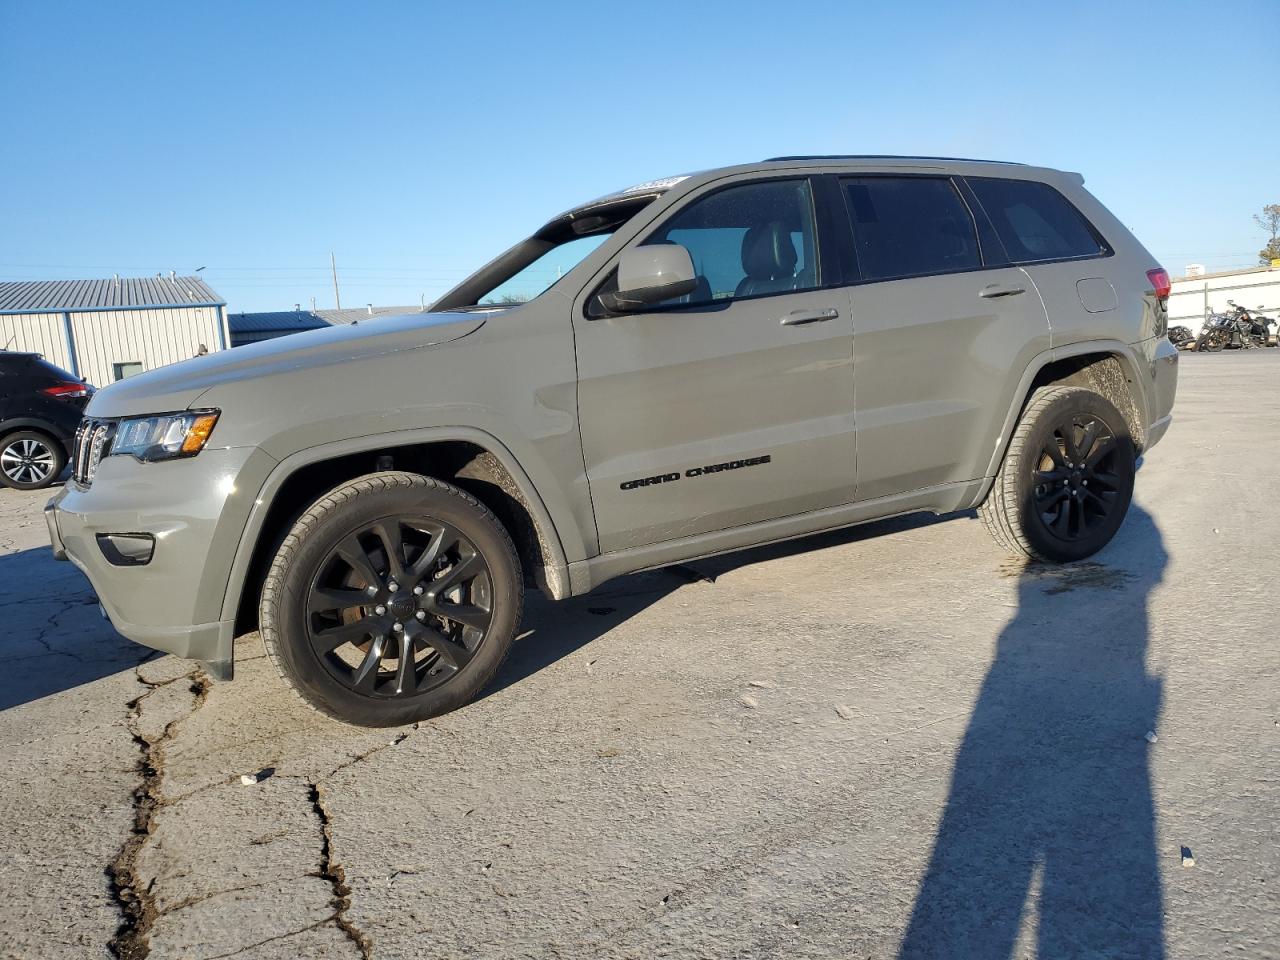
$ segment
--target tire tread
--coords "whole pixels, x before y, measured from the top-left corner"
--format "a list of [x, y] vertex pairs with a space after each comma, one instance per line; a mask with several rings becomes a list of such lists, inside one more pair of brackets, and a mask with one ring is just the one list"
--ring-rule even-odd
[[1079, 387], [1061, 386], [1037, 388], [1023, 411], [1008, 446], [1002, 466], [997, 473], [987, 497], [978, 510], [978, 514], [988, 532], [1000, 546], [1013, 554], [1041, 561], [1052, 562], [1050, 558], [1037, 551], [1022, 531], [1019, 506], [1017, 500], [1017, 478], [1027, 438], [1043, 411], [1060, 398], [1075, 393], [1091, 392]]

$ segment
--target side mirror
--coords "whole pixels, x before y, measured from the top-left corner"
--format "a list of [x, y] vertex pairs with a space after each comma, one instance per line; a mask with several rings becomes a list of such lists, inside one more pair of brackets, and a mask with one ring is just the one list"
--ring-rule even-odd
[[680, 244], [662, 243], [629, 248], [620, 255], [618, 266], [618, 291], [601, 293], [598, 300], [610, 313], [627, 313], [690, 293], [697, 288], [697, 279], [688, 250]]

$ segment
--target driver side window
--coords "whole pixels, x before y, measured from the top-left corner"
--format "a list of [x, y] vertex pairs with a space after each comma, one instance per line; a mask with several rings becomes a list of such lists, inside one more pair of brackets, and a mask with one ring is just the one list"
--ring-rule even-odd
[[644, 243], [679, 243], [689, 251], [699, 286], [688, 295], [666, 302], [671, 305], [692, 305], [813, 289], [821, 285], [811, 192], [807, 178], [790, 180], [751, 182], [727, 188], [696, 200], [676, 214]]

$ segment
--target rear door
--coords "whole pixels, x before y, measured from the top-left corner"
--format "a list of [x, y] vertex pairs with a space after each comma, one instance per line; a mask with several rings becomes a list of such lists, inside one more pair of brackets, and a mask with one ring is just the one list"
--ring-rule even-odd
[[749, 178], [704, 189], [639, 237], [638, 243], [680, 243], [688, 249], [699, 276], [699, 289], [686, 297], [645, 312], [619, 316], [591, 315], [599, 287], [588, 289], [575, 308], [575, 335], [579, 375], [579, 416], [584, 455], [602, 553], [656, 543], [851, 502], [854, 476], [852, 333], [847, 296], [818, 225], [830, 221], [830, 208], [815, 203], [816, 182], [805, 176]]
[[851, 289], [855, 343], [855, 405], [858, 430], [857, 497], [861, 502], [971, 480], [984, 474], [1010, 403], [1011, 388], [1033, 355], [1049, 348], [1049, 327], [1041, 300], [1023, 270], [1009, 264], [986, 219], [974, 215], [972, 199], [963, 186], [948, 176], [880, 174], [840, 178], [860, 282]]
[[[1111, 247], [1082, 213], [1059, 191], [1043, 181], [968, 176], [966, 184], [991, 223], [1011, 261], [1021, 266], [1029, 275], [1049, 309], [1054, 347], [1089, 339], [1107, 339], [1116, 337], [1119, 294], [1113, 282], [1116, 262], [1107, 260], [1112, 254]], [[1146, 263], [1132, 271], [1135, 277], [1143, 277]], [[1134, 322], [1133, 335], [1136, 339], [1141, 328]]]

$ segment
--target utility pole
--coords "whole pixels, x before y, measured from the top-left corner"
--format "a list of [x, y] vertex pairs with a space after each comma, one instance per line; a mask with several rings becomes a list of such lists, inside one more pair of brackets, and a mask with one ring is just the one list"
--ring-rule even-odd
[[331, 250], [331, 267], [334, 286], [336, 309], [341, 309], [339, 289], [336, 267], [336, 260], [333, 252]]

